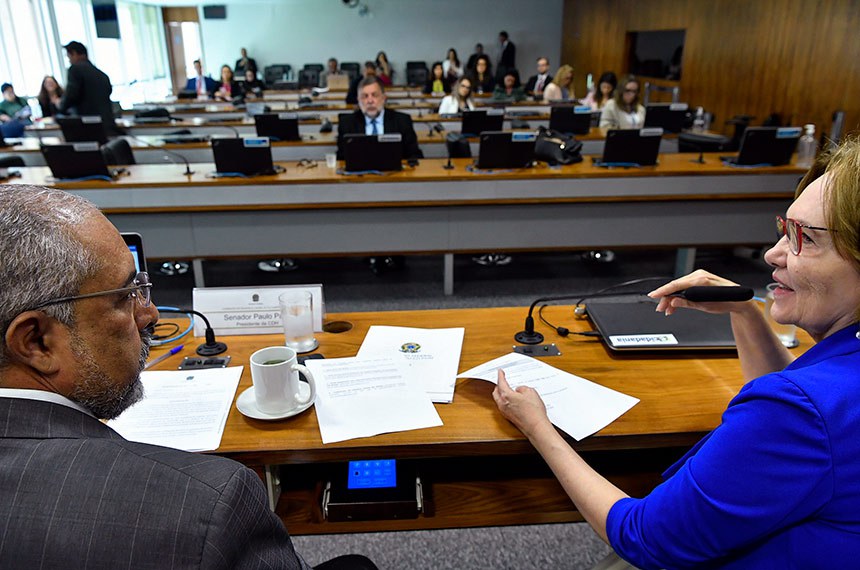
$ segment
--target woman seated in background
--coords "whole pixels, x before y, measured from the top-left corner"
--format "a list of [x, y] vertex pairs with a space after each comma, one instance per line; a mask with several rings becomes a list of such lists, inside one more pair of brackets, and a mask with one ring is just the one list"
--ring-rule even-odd
[[474, 110], [474, 106], [471, 95], [471, 80], [467, 77], [461, 77], [454, 85], [453, 92], [442, 99], [438, 112], [441, 115], [455, 115], [470, 110]]
[[504, 76], [502, 85], [497, 85], [493, 92], [493, 100], [498, 101], [514, 101], [512, 102], [524, 101], [527, 97], [523, 88], [520, 83], [518, 71], [512, 69], [507, 71]]
[[430, 76], [426, 82], [422, 92], [426, 95], [441, 96], [450, 93], [451, 89], [449, 84], [444, 75], [442, 62], [434, 62], [431, 67], [431, 71]]
[[251, 69], [246, 69], [244, 73], [244, 81], [243, 88], [246, 99], [254, 99], [262, 97], [265, 85], [262, 81], [258, 79], [255, 71]]
[[242, 86], [236, 81], [234, 79], [233, 71], [229, 65], [222, 65], [221, 70], [221, 81], [217, 90], [214, 95], [216, 100], [226, 101], [230, 101], [237, 97], [241, 97], [243, 94]]
[[379, 51], [376, 58], [377, 72], [377, 77], [382, 81], [383, 85], [388, 86], [392, 85], [393, 77], [394, 73], [386, 54], [384, 51]]
[[493, 77], [491, 65], [489, 58], [485, 54], [481, 54], [477, 58], [474, 71], [470, 77], [472, 85], [473, 91], [478, 94], [488, 93], [492, 93], [495, 86], [495, 81]]
[[617, 90], [614, 98], [609, 100], [602, 109], [599, 126], [603, 128], [618, 129], [631, 129], [640, 128], [644, 125], [645, 115], [645, 107], [639, 103], [639, 94], [640, 88], [638, 80], [633, 75], [628, 75]]
[[616, 86], [617, 88], [617, 77], [613, 72], [607, 71], [602, 74], [599, 79], [596, 88], [589, 92], [581, 103], [590, 107], [593, 111], [602, 110], [606, 103], [614, 97]]
[[588, 466], [553, 427], [538, 393], [526, 386], [512, 390], [501, 373], [494, 398], [502, 414], [520, 428], [545, 459], [584, 518], [622, 559], [640, 568], [838, 568], [860, 557], [860, 384], [860, 207], [860, 141], [854, 138], [815, 163], [799, 185], [785, 218], [777, 216], [778, 242], [764, 255], [777, 285], [770, 314], [776, 322], [796, 325], [807, 332], [816, 343], [797, 358], [780, 343], [757, 302], [695, 303], [673, 295], [693, 285], [730, 286], [734, 283], [701, 270], [667, 283], [648, 294], [659, 301], [655, 308], [669, 316], [678, 309], [730, 314], [742, 374], [748, 381], [723, 412], [721, 423], [664, 473], [666, 480], [643, 499], [631, 498]]
[[569, 100], [574, 98], [573, 85], [573, 68], [569, 65], [562, 65], [555, 74], [551, 83], [544, 88], [543, 102], [564, 101]]
[[453, 48], [449, 48], [445, 61], [443, 63], [443, 69], [445, 77], [449, 85], [453, 85], [457, 80], [463, 76], [464, 71], [458, 58], [456, 50]]
[[48, 75], [43, 78], [37, 98], [41, 109], [41, 113], [43, 118], [56, 116], [57, 112], [57, 108], [62, 98], [64, 91], [53, 76]]

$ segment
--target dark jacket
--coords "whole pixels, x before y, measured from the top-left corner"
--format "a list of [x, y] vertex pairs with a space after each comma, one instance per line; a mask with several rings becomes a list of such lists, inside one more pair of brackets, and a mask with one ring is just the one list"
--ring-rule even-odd
[[57, 111], [66, 114], [83, 116], [100, 115], [109, 135], [118, 133], [113, 113], [110, 97], [112, 90], [111, 82], [108, 76], [92, 64], [88, 59], [70, 66], [68, 72], [66, 89]]
[[[385, 133], [400, 133], [402, 137], [403, 158], [407, 159], [418, 158], [423, 158], [423, 154], [418, 144], [411, 117], [407, 114], [389, 109], [385, 109], [383, 120], [383, 128]], [[338, 145], [337, 156], [340, 161], [344, 159], [344, 147], [345, 143], [344, 136], [348, 134], [365, 134], [365, 117], [359, 109], [350, 114], [342, 114], [339, 119], [338, 130]]]
[[[209, 76], [204, 76], [204, 80], [206, 92], [211, 96], [219, 87], [217, 82]], [[197, 77], [188, 78], [185, 88], [186, 91], [197, 91]]]

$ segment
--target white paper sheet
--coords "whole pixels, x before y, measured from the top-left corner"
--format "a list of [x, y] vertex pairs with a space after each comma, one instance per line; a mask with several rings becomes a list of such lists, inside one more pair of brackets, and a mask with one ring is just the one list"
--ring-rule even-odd
[[513, 388], [522, 385], [533, 387], [540, 395], [547, 409], [548, 417], [552, 423], [578, 441], [604, 428], [638, 403], [638, 399], [599, 385], [580, 377], [555, 368], [538, 359], [512, 352], [463, 373], [457, 377], [479, 379], [497, 383], [497, 369], [503, 368], [508, 382]]
[[239, 366], [227, 368], [181, 371], [147, 371], [140, 374], [146, 394], [143, 399], [124, 412], [117, 418], [108, 422], [110, 426], [128, 440], [164, 446], [189, 451], [210, 451], [219, 448], [225, 425], [243, 369]]
[[450, 403], [453, 399], [465, 328], [429, 329], [388, 326], [371, 326], [358, 352], [358, 357], [378, 357], [382, 356], [400, 359], [409, 365], [409, 380], [419, 382], [434, 403]]
[[389, 358], [368, 358], [352, 357], [326, 360], [310, 359], [305, 363], [314, 375], [317, 387], [317, 395], [315, 406], [322, 440], [324, 444], [387, 433], [442, 425], [442, 421], [429, 398], [420, 385], [408, 381], [409, 371], [405, 361]]

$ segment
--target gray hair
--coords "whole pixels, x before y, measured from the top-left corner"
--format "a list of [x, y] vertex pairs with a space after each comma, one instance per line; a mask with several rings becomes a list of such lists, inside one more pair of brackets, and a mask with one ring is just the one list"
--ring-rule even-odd
[[[11, 322], [19, 314], [41, 303], [58, 298], [77, 294], [85, 280], [95, 274], [100, 266], [98, 260], [84, 248], [74, 230], [99, 209], [85, 199], [59, 190], [29, 185], [0, 185], [0, 369], [9, 364], [5, 336]], [[74, 325], [74, 308], [69, 302], [46, 307], [43, 311], [67, 326]]]

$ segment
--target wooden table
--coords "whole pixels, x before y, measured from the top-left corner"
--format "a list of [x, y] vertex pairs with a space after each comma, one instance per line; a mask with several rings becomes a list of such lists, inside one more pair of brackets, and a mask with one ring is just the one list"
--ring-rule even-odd
[[[458, 380], [453, 404], [436, 404], [444, 426], [389, 434], [322, 445], [314, 409], [287, 420], [270, 422], [248, 419], [232, 407], [218, 454], [231, 457], [253, 468], [268, 482], [272, 503], [292, 534], [347, 532], [558, 522], [581, 520], [565, 494], [527, 440], [499, 414], [491, 396], [493, 384], [478, 380]], [[600, 472], [633, 496], [643, 496], [659, 482], [659, 476], [674, 460], [720, 422], [721, 413], [743, 383], [736, 354], [678, 353], [632, 356], [613, 356], [600, 340], [572, 335], [563, 339], [538, 322], [537, 329], [558, 346], [563, 355], [544, 359], [551, 365], [642, 400], [608, 427], [580, 442], [571, 442]], [[429, 499], [428, 514], [413, 520], [340, 523], [324, 522], [320, 508], [321, 488], [336, 464], [353, 459], [382, 459], [412, 460], [420, 470]], [[495, 308], [373, 313], [330, 314], [326, 320], [351, 322], [352, 329], [342, 333], [318, 333], [319, 351], [328, 358], [354, 356], [371, 324], [435, 328], [462, 326], [466, 329], [459, 368], [460, 372], [511, 351], [514, 333], [522, 329], [527, 308]], [[248, 364], [250, 353], [265, 346], [283, 344], [283, 335], [224, 337], [235, 365], [245, 365], [237, 395], [252, 384]], [[570, 305], [550, 307], [545, 313], [549, 321], [577, 331], [592, 330], [588, 320], [574, 320]], [[811, 340], [801, 332], [798, 355], [811, 346]], [[176, 360], [168, 359], [157, 368], [176, 367]], [[164, 349], [153, 349], [156, 357]]]

